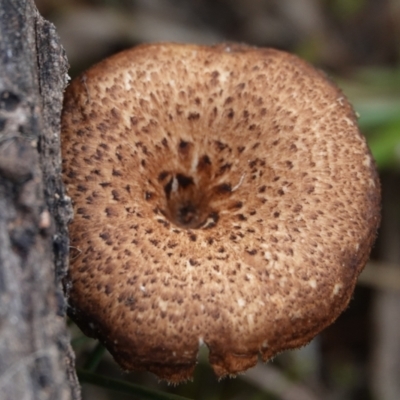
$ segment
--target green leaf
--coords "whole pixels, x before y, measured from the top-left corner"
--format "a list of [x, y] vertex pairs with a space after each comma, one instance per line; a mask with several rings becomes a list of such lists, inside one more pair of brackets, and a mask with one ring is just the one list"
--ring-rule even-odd
[[376, 130], [375, 133], [368, 136], [368, 143], [379, 168], [386, 168], [400, 165], [400, 120], [385, 125]]
[[358, 122], [361, 130], [368, 130], [376, 128], [383, 124], [391, 123], [392, 122], [400, 124], [400, 99], [384, 99], [374, 98], [376, 99], [355, 101], [354, 106], [360, 117]]

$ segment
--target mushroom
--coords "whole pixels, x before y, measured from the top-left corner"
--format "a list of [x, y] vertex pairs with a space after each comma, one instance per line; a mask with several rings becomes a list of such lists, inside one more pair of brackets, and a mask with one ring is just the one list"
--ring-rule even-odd
[[374, 163], [363, 136], [359, 133], [355, 114], [345, 97], [323, 74], [295, 56], [280, 51], [239, 45], [202, 46], [178, 44], [153, 44], [139, 46], [111, 57], [96, 65], [74, 80], [66, 91], [62, 123], [63, 176], [74, 205], [75, 217], [70, 226], [71, 244], [70, 272], [66, 281], [71, 316], [85, 333], [102, 341], [124, 370], [148, 370], [169, 381], [178, 382], [192, 377], [199, 346], [205, 344], [209, 349], [209, 360], [217, 376], [234, 375], [255, 365], [260, 354], [264, 362], [283, 350], [303, 346], [328, 325], [347, 307], [359, 274], [367, 261], [380, 218], [380, 187]]

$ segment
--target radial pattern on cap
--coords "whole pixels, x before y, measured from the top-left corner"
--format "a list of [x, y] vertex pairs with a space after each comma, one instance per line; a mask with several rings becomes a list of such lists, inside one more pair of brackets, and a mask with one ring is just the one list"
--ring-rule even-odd
[[200, 343], [206, 343], [210, 350], [210, 361], [219, 376], [237, 373], [255, 364], [259, 352], [265, 360], [282, 350], [303, 345], [338, 316], [348, 303], [358, 275], [366, 261], [378, 223], [379, 186], [373, 162], [364, 139], [359, 133], [353, 111], [341, 92], [320, 73], [296, 57], [278, 51], [238, 46], [209, 47], [166, 44], [142, 46], [107, 59], [73, 81], [67, 91], [62, 123], [63, 171], [68, 191], [74, 202], [75, 218], [71, 225], [71, 266], [67, 284], [73, 316], [86, 332], [101, 339], [124, 369], [148, 369], [169, 380], [178, 381], [191, 377]]

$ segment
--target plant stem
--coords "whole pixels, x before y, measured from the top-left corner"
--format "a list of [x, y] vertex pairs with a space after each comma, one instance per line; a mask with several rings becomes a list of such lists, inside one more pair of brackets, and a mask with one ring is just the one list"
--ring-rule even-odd
[[146, 400], [190, 400], [188, 399], [177, 395], [165, 393], [160, 391], [152, 390], [139, 385], [133, 384], [125, 381], [119, 380], [114, 379], [99, 375], [82, 369], [78, 369], [77, 372], [78, 377], [81, 383], [89, 383], [97, 386], [116, 391], [122, 393], [129, 394], [137, 396], [141, 399]]
[[94, 372], [97, 368], [97, 367], [101, 360], [105, 352], [105, 348], [99, 341], [91, 353], [89, 357], [84, 366], [84, 370], [86, 370], [90, 372]]

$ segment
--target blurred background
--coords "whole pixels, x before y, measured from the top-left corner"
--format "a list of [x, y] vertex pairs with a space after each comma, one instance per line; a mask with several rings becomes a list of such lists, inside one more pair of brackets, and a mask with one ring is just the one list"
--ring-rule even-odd
[[[170, 388], [148, 373], [123, 374], [109, 355], [92, 340], [87, 338], [71, 323], [72, 340], [77, 354], [77, 365], [100, 374], [193, 399], [218, 400], [264, 400], [271, 399], [294, 400], [400, 400], [400, 0], [35, 0], [40, 12], [57, 27], [71, 66], [70, 73], [72, 77], [99, 60], [116, 52], [143, 42], [170, 41], [212, 44], [227, 40], [272, 47], [294, 52], [328, 73], [350, 99], [360, 116], [359, 124], [369, 143], [380, 171], [383, 194], [383, 219], [378, 238], [369, 263], [361, 276], [350, 306], [337, 321], [303, 349], [284, 353], [267, 364], [261, 364], [237, 378], [217, 381], [208, 365], [206, 350], [201, 355], [193, 382]], [[132, 394], [122, 394], [97, 386], [102, 383], [100, 377], [96, 385], [83, 383], [83, 400], [133, 399], [142, 397]]]

